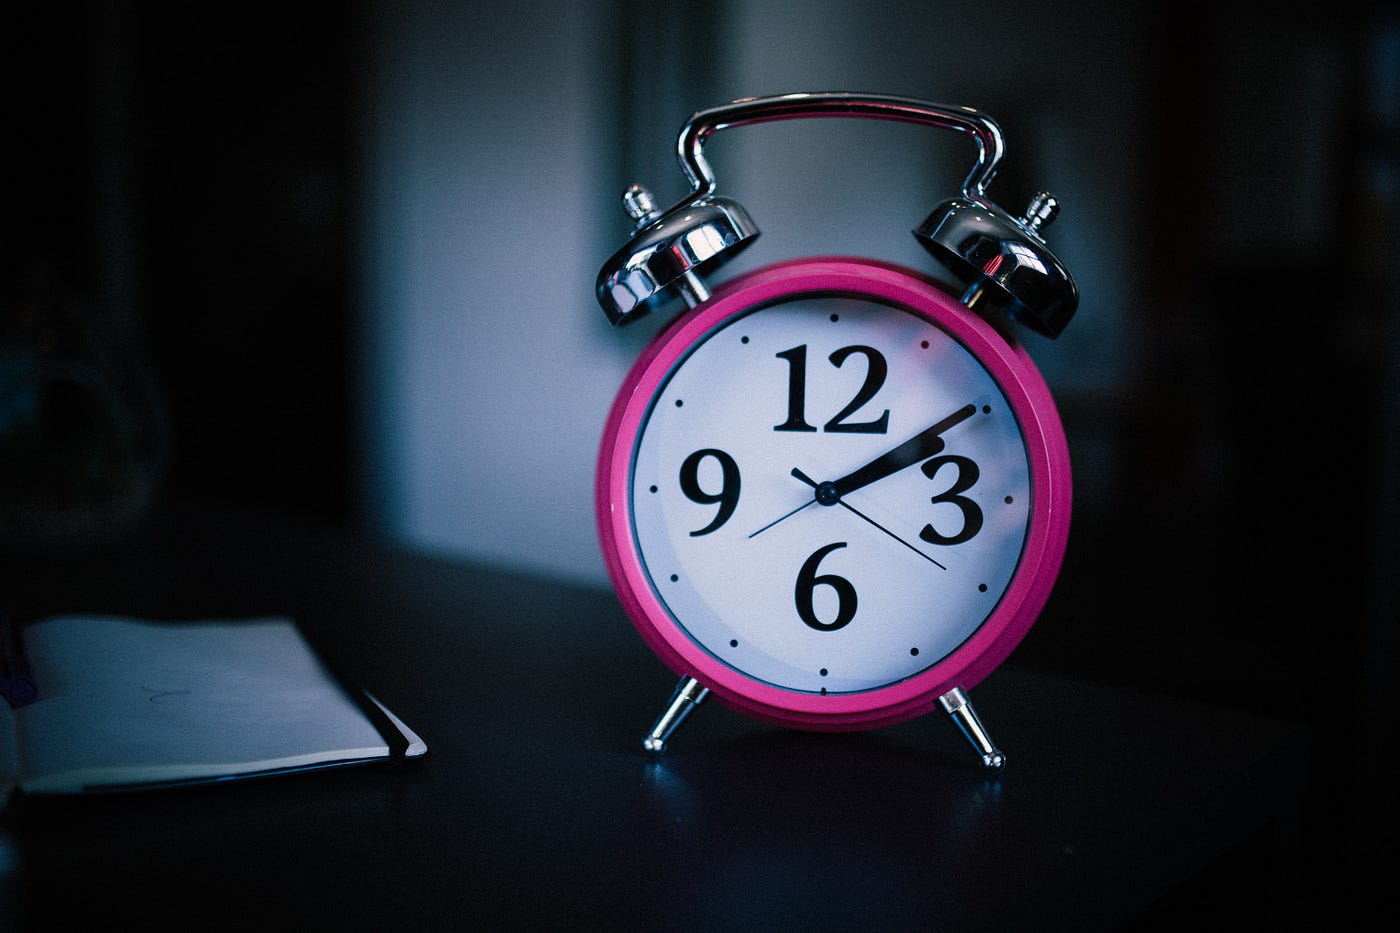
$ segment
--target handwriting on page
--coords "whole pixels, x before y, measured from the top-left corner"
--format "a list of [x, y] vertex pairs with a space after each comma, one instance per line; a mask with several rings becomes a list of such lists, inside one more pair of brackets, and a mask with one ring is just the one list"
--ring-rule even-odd
[[156, 703], [160, 703], [172, 698], [192, 695], [193, 691], [189, 689], [159, 689], [148, 687], [144, 685], [139, 685], [139, 689], [146, 694], [149, 702]]

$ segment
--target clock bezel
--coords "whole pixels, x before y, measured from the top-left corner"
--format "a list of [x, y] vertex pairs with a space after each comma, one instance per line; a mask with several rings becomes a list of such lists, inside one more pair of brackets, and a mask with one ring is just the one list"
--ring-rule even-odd
[[[735, 277], [702, 303], [677, 317], [652, 339], [631, 368], [613, 404], [600, 445], [594, 494], [600, 543], [610, 580], [631, 622], [651, 650], [675, 673], [695, 678], [725, 704], [762, 721], [808, 729], [834, 731], [882, 726], [930, 712], [936, 699], [955, 687], [971, 689], [1000, 664], [1024, 637], [1049, 599], [1067, 547], [1072, 496], [1068, 449], [1059, 415], [1045, 381], [1023, 347], [998, 331], [927, 276], [895, 264], [853, 257], [813, 257], [776, 263]], [[734, 317], [777, 302], [825, 294], [843, 294], [895, 305], [940, 326], [979, 360], [1002, 391], [1024, 436], [1032, 491], [1025, 544], [1013, 579], [987, 619], [954, 651], [910, 678], [867, 691], [824, 695], [781, 688], [750, 677], [695, 642], [666, 607], [652, 585], [637, 544], [631, 509], [632, 459], [654, 398], [694, 346]]]

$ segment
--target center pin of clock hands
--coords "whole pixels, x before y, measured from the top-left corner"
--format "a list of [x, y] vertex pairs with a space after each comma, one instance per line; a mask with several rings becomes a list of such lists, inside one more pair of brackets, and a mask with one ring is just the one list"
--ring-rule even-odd
[[929, 556], [862, 512], [841, 499], [832, 492], [833, 483], [818, 483], [807, 476], [800, 469], [794, 468], [791, 472], [794, 477], [815, 489], [814, 501], [824, 505], [840, 505], [875, 528], [918, 555], [941, 569], [947, 570], [946, 566]]
[[977, 408], [972, 404], [967, 404], [950, 415], [835, 481], [817, 482], [795, 467], [790, 474], [815, 490], [812, 498], [748, 536], [752, 538], [815, 503], [825, 506], [840, 505], [920, 556], [942, 569], [946, 567], [843, 500], [843, 496], [938, 454], [944, 449], [943, 433], [973, 415]]

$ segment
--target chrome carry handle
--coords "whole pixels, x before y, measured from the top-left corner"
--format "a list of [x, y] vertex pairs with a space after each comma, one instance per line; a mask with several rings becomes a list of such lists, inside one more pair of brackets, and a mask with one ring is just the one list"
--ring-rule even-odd
[[612, 324], [623, 324], [644, 314], [653, 300], [667, 291], [678, 292], [694, 307], [710, 294], [697, 273], [735, 255], [759, 234], [758, 227], [738, 202], [715, 194], [716, 178], [702, 151], [709, 138], [721, 129], [759, 123], [811, 117], [855, 117], [903, 122], [949, 129], [970, 137], [977, 146], [977, 160], [962, 186], [961, 197], [943, 200], [912, 233], [965, 289], [964, 301], [988, 303], [1046, 336], [1057, 337], [1077, 308], [1078, 294], [1072, 276], [1046, 246], [1043, 232], [1059, 211], [1058, 201], [1047, 193], [1038, 193], [1022, 216], [1009, 215], [984, 195], [1005, 152], [1001, 129], [991, 118], [969, 107], [943, 105], [905, 97], [851, 93], [798, 93], [742, 99], [696, 112], [680, 130], [676, 154], [692, 191], [671, 208], [659, 211], [649, 191], [635, 185], [623, 195], [624, 208], [634, 224], [633, 239], [601, 266], [596, 287], [597, 298]]
[[721, 129], [781, 120], [817, 117], [861, 117], [927, 125], [960, 132], [971, 137], [978, 147], [977, 162], [963, 184], [962, 194], [970, 200], [982, 199], [1004, 153], [1002, 130], [994, 121], [972, 108], [937, 104], [905, 97], [851, 93], [798, 93], [778, 96], [743, 99], [696, 112], [680, 131], [677, 153], [682, 169], [692, 185], [692, 193], [682, 204], [714, 194], [717, 181], [702, 151], [706, 140]]

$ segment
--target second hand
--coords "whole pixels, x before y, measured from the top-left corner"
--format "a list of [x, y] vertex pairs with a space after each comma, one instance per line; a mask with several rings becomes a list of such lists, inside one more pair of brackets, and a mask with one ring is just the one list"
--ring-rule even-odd
[[804, 503], [765, 525], [749, 535], [748, 538], [752, 539], [761, 533], [776, 525], [806, 508], [814, 503], [816, 499], [808, 499]]

